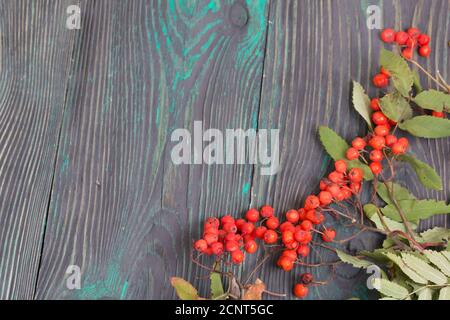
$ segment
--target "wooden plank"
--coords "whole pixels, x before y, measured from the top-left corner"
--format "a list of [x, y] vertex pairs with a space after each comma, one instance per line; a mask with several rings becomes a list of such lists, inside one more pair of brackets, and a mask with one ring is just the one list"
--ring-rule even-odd
[[[259, 128], [279, 128], [281, 140], [281, 171], [277, 176], [266, 177], [255, 175], [251, 203], [256, 206], [266, 202], [273, 203], [276, 209], [281, 212], [301, 206], [305, 197], [310, 193], [317, 192], [319, 180], [330, 167], [330, 159], [325, 155], [315, 132], [320, 124], [329, 126], [348, 139], [365, 132], [365, 124], [352, 109], [350, 100], [351, 78], [359, 81], [368, 91], [372, 98], [380, 93], [370, 85], [370, 78], [377, 72], [380, 47], [379, 30], [369, 30], [366, 26], [366, 10], [368, 3], [354, 0], [339, 1], [275, 1], [271, 3], [267, 49]], [[440, 69], [445, 79], [449, 78], [447, 42], [449, 38], [449, 1], [380, 1], [385, 27], [406, 28], [414, 24], [427, 32], [433, 40], [432, 45], [435, 55], [425, 63], [430, 70]], [[401, 175], [405, 182], [418, 196], [449, 199], [449, 162], [450, 146], [449, 139], [431, 140], [413, 139], [412, 148], [419, 158], [431, 164], [442, 176], [444, 183], [444, 192], [426, 191], [419, 185], [411, 170], [402, 169]], [[355, 295], [366, 299], [369, 293], [365, 285], [367, 274], [350, 268], [340, 268], [336, 280], [329, 285], [312, 289], [309, 299], [345, 299]], [[270, 290], [289, 293], [294, 282], [305, 268], [289, 273], [276, 272], [274, 264], [263, 268], [262, 276]], [[350, 250], [367, 248], [377, 243], [377, 238], [366, 236], [360, 237], [348, 244]], [[333, 259], [325, 249], [313, 253], [309, 261]], [[448, 216], [434, 217], [427, 225], [441, 224], [448, 226]], [[329, 270], [325, 268], [313, 272], [317, 279], [322, 280], [328, 277]], [[341, 226], [340, 233], [346, 233]]]
[[[248, 128], [256, 126], [262, 74], [267, 7], [266, 2], [198, 1], [86, 1], [82, 6], [84, 19], [75, 48], [75, 74], [71, 83], [63, 128], [37, 292], [37, 298], [149, 299], [174, 298], [174, 291], [169, 285], [169, 277], [177, 275], [193, 281], [200, 272], [189, 260], [191, 241], [200, 234], [202, 220], [208, 215], [238, 214], [249, 205], [252, 165], [232, 166], [174, 166], [170, 159], [171, 148], [170, 135], [175, 128], [192, 128], [194, 120], [202, 120], [205, 128]], [[70, 291], [66, 287], [66, 268], [70, 265], [81, 266], [82, 289]]]
[[13, 1], [2, 1], [0, 8], [0, 157], [0, 299], [31, 299], [35, 289], [49, 197], [50, 193], [59, 133], [61, 125], [73, 43], [73, 32], [65, 28], [66, 12], [69, 1], [60, 1], [56, 3], [52, 1]]

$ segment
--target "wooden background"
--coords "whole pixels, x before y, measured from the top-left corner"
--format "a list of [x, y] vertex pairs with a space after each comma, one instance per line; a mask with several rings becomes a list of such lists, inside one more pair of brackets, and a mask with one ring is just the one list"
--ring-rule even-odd
[[[316, 135], [318, 125], [328, 125], [348, 139], [365, 130], [364, 124], [352, 110], [349, 101], [352, 78], [358, 81], [375, 97], [378, 93], [369, 83], [376, 70], [380, 48], [379, 31], [366, 28], [366, 7], [374, 3], [382, 8], [384, 27], [404, 28], [414, 24], [432, 37], [432, 58], [423, 63], [431, 70], [438, 70], [449, 80], [450, 5], [448, 0], [393, 0], [375, 1], [339, 0], [301, 0], [297, 1], [253, 0], [217, 1], [65, 0], [51, 1], [1, 0], [0, 9], [0, 299], [170, 299], [176, 297], [169, 283], [170, 276], [181, 276], [195, 283], [203, 294], [207, 294], [207, 282], [197, 279], [205, 273], [190, 262], [191, 241], [200, 235], [202, 221], [206, 216], [227, 214], [242, 215], [248, 207], [271, 203], [279, 213], [300, 205], [307, 194], [315, 192], [320, 178], [330, 166], [330, 159], [324, 154]], [[276, 176], [261, 176], [257, 165], [174, 165], [170, 158], [170, 133], [177, 128], [192, 129], [194, 120], [202, 120], [205, 128], [280, 128], [282, 170]], [[409, 169], [402, 169], [403, 180], [420, 196], [449, 200], [450, 168], [450, 140], [413, 140], [412, 148], [419, 158], [433, 165], [443, 178], [444, 192], [427, 191], [417, 184]], [[313, 289], [309, 299], [369, 298], [373, 293], [365, 288], [365, 272], [343, 267], [330, 285]], [[300, 271], [285, 273], [268, 263], [259, 275], [272, 291], [289, 292]], [[66, 288], [66, 268], [72, 264], [81, 266], [83, 288], [71, 291]], [[66, 30], [66, 8], [72, 4], [80, 4], [82, 16], [81, 30]], [[376, 243], [376, 238], [367, 236], [351, 242], [348, 249], [368, 248]], [[448, 216], [434, 217], [424, 227], [437, 224], [448, 226]], [[310, 259], [327, 258], [327, 252], [315, 251]], [[315, 277], [326, 278], [328, 270], [314, 270]], [[256, 262], [254, 257], [246, 262], [245, 269], [249, 271]]]

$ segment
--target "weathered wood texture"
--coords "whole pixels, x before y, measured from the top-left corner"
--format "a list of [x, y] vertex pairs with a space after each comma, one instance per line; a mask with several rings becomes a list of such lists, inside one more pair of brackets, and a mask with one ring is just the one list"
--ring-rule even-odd
[[[252, 165], [232, 166], [174, 166], [170, 158], [171, 147], [170, 134], [176, 128], [192, 128], [193, 120], [202, 120], [206, 128], [247, 128], [256, 125], [262, 76], [267, 7], [264, 1], [249, 4], [221, 2], [111, 1], [87, 1], [83, 8], [84, 16], [81, 30], [76, 42], [74, 78], [70, 85], [56, 169], [54, 186], [37, 293], [37, 298], [166, 298], [175, 296], [168, 284], [169, 277], [178, 274], [195, 281], [196, 272], [189, 257], [192, 239], [201, 232], [201, 222], [207, 215], [228, 212], [236, 213], [249, 204], [249, 190], [245, 185], [251, 182]], [[83, 276], [83, 289], [70, 291], [65, 288], [65, 270], [69, 264], [80, 265]]]
[[65, 11], [70, 1], [26, 1], [4, 0], [0, 6], [0, 202], [0, 299], [31, 299], [34, 293], [50, 193], [59, 133], [64, 107], [67, 80], [72, 52], [73, 36], [64, 26], [65, 20]]
[[[370, 79], [376, 71], [380, 44], [377, 31], [366, 28], [366, 2], [354, 0], [324, 1], [203, 1], [81, 0], [82, 21], [81, 30], [68, 31], [64, 27], [66, 2], [45, 2], [9, 1], [7, 7], [0, 6], [2, 91], [6, 93], [0, 101], [0, 178], [0, 298], [75, 299], [162, 299], [175, 297], [168, 278], [177, 275], [192, 281], [206, 295], [207, 282], [198, 279], [204, 272], [190, 261], [191, 241], [200, 235], [205, 216], [229, 214], [241, 216], [248, 207], [270, 202], [281, 213], [292, 207], [299, 207], [307, 194], [317, 191], [316, 186], [330, 164], [315, 135], [318, 125], [328, 125], [348, 139], [366, 130], [350, 103], [351, 78], [370, 88]], [[174, 165], [171, 159], [171, 133], [178, 128], [193, 130], [193, 122], [199, 120], [205, 128], [279, 128], [281, 135], [281, 171], [275, 176], [261, 176], [258, 165]], [[435, 54], [427, 63], [428, 68], [437, 69], [448, 79], [449, 2], [445, 0], [427, 1], [380, 1], [385, 26], [406, 27], [414, 24], [431, 35]], [[429, 192], [420, 187], [408, 169], [402, 169], [402, 175], [418, 196], [449, 199], [449, 140], [414, 140], [412, 147], [417, 156], [437, 168], [444, 181], [444, 192]], [[336, 279], [328, 286], [313, 289], [310, 298], [347, 298], [351, 296], [368, 297], [364, 273], [345, 267], [338, 270]], [[289, 292], [298, 272], [282, 273], [272, 264], [263, 268], [260, 276], [272, 291]], [[67, 290], [65, 271], [69, 265], [81, 266], [82, 290]], [[350, 242], [349, 249], [369, 247], [378, 241], [373, 236]], [[315, 251], [312, 259], [334, 259], [325, 251]], [[428, 223], [448, 225], [448, 217], [435, 217]], [[324, 279], [329, 270], [313, 270], [317, 278]], [[245, 263], [246, 271], [254, 267], [256, 256]], [[379, 93], [369, 89], [371, 97]]]

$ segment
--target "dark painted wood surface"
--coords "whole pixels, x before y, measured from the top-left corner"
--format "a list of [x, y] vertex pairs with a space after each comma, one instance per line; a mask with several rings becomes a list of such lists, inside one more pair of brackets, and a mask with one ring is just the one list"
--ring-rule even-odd
[[[357, 80], [367, 88], [376, 69], [380, 44], [377, 31], [366, 28], [366, 1], [118, 1], [81, 1], [82, 22], [80, 31], [65, 29], [67, 1], [8, 1], [0, 7], [1, 56], [0, 155], [0, 294], [0, 298], [77, 299], [144, 299], [175, 298], [168, 284], [169, 276], [182, 276], [196, 283], [203, 294], [207, 291], [206, 282], [197, 278], [205, 274], [190, 262], [190, 243], [201, 233], [201, 222], [206, 216], [230, 213], [238, 217], [250, 206], [272, 203], [279, 212], [299, 206], [307, 194], [315, 191], [319, 180], [331, 164], [318, 143], [316, 132], [318, 125], [330, 125], [347, 139], [364, 131], [364, 126], [349, 104], [351, 78]], [[275, 176], [261, 176], [257, 165], [174, 165], [170, 158], [171, 147], [170, 134], [176, 128], [192, 128], [195, 120], [202, 120], [205, 128], [280, 128], [281, 171]], [[449, 2], [444, 0], [426, 1], [378, 1], [384, 15], [384, 25], [399, 28], [414, 24], [431, 35], [436, 53], [426, 66], [438, 70], [448, 79]], [[449, 199], [449, 140], [414, 140], [413, 151], [437, 169], [444, 181], [444, 192], [431, 192], [419, 187], [406, 168], [402, 173], [405, 180], [419, 196]], [[347, 298], [351, 296], [368, 297], [364, 273], [341, 267], [335, 281], [326, 287], [314, 289], [311, 298]], [[270, 264], [259, 274], [272, 291], [289, 292], [297, 272], [285, 274]], [[65, 271], [70, 264], [81, 266], [82, 290], [67, 290]], [[365, 237], [352, 242], [349, 249], [372, 246], [376, 238]], [[427, 225], [448, 224], [448, 217], [435, 217]], [[312, 259], [330, 258], [326, 252], [314, 252]], [[327, 270], [315, 270], [316, 277], [325, 278]], [[256, 262], [254, 258], [246, 262], [245, 269], [250, 270]], [[377, 93], [372, 87], [369, 92], [373, 97]]]

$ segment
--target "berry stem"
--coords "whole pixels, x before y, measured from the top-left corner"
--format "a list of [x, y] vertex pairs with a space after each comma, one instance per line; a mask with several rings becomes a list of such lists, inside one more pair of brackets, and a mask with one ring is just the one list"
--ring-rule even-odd
[[432, 75], [418, 63], [415, 61], [411, 59], [410, 62], [416, 66], [431, 79], [440, 87], [445, 90], [445, 91], [450, 92], [450, 87], [446, 87], [440, 83], [440, 81]]

